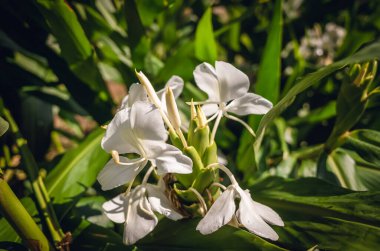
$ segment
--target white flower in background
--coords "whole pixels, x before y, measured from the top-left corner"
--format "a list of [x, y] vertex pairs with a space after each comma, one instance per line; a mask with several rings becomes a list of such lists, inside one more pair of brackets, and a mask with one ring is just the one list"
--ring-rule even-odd
[[[125, 109], [126, 108], [130, 108], [134, 102], [139, 101], [143, 101], [148, 102], [148, 97], [145, 88], [140, 84], [135, 83], [130, 86], [129, 90], [129, 94], [124, 97], [121, 103], [119, 110]], [[173, 92], [175, 98], [178, 98], [182, 92], [184, 84], [183, 79], [178, 76], [172, 76], [168, 81], [165, 86], [164, 88], [157, 92], [156, 93], [158, 97], [159, 97], [164, 110], [166, 111], [166, 106], [165, 91], [167, 87], [170, 87]]]
[[[202, 90], [208, 94], [208, 100], [204, 102], [194, 102], [200, 104], [204, 104], [202, 108], [207, 116], [211, 116], [210, 121], [216, 118], [214, 128], [217, 128], [218, 125], [222, 116], [232, 119], [241, 123], [253, 134], [252, 130], [245, 122], [234, 116], [227, 113], [233, 113], [238, 115], [259, 114], [266, 114], [272, 107], [272, 103], [266, 99], [256, 94], [248, 92], [250, 84], [247, 75], [228, 63], [216, 61], [215, 68], [207, 63], [203, 63], [197, 66], [193, 73], [197, 86]], [[211, 139], [214, 139], [215, 133], [213, 128]]]
[[176, 211], [160, 186], [157, 186], [145, 183], [136, 187], [127, 195], [121, 194], [103, 204], [103, 209], [107, 217], [115, 223], [125, 223], [123, 240], [125, 244], [129, 245], [133, 244], [140, 239], [144, 237], [154, 229], [158, 222], [157, 218], [154, 211], [164, 215], [168, 218], [174, 220], [178, 220], [184, 217]]
[[[285, 226], [280, 216], [272, 209], [264, 205], [253, 200], [248, 190], [243, 190], [238, 184], [230, 170], [226, 167], [217, 163], [211, 165], [217, 166], [227, 174], [232, 184], [226, 188], [224, 192], [219, 196], [205, 216], [199, 223], [196, 229], [203, 234], [209, 234], [214, 232], [224, 225], [227, 224], [236, 216], [237, 221], [251, 232], [262, 237], [272, 240], [278, 240], [279, 236], [267, 223], [279, 226]], [[235, 199], [240, 198], [238, 210], [236, 211]]]
[[[115, 116], [108, 126], [105, 135], [102, 140], [101, 146], [106, 151], [112, 153], [113, 158], [106, 165], [102, 171], [98, 174], [98, 180], [101, 185], [103, 190], [108, 190], [132, 181], [150, 160], [153, 166], [157, 166], [157, 172], [159, 176], [166, 173], [177, 173], [186, 174], [192, 172], [192, 161], [177, 148], [166, 143], [168, 136], [159, 112], [152, 104], [140, 101], [134, 103], [130, 109], [124, 109], [117, 112]], [[135, 153], [140, 156], [136, 159], [129, 159], [118, 154]]]

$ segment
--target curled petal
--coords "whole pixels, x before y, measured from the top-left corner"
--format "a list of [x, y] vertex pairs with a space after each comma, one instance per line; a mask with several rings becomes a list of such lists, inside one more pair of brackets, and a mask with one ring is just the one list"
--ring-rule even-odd
[[129, 94], [124, 97], [123, 99], [120, 107], [119, 110], [127, 108], [130, 108], [135, 102], [140, 101], [148, 102], [148, 99], [147, 94], [144, 87], [142, 85], [135, 83], [136, 84], [132, 84], [129, 89]]
[[135, 243], [139, 240], [144, 237], [151, 232], [158, 223], [158, 219], [154, 214], [150, 205], [145, 195], [145, 188], [141, 186], [137, 186], [131, 193], [128, 206], [130, 207], [124, 227], [124, 233], [123, 240], [125, 244], [130, 245]]
[[135, 137], [131, 131], [130, 120], [130, 109], [123, 109], [116, 113], [115, 117], [112, 120], [108, 125], [106, 132], [102, 140], [101, 145], [104, 150], [108, 152], [115, 150], [121, 154], [126, 153], [139, 153], [138, 146], [137, 148]]
[[215, 66], [217, 78], [219, 82], [220, 101], [225, 102], [238, 98], [242, 96], [247, 93], [250, 85], [249, 81], [248, 76], [236, 68], [231, 64], [219, 61], [216, 61]]
[[195, 81], [198, 87], [207, 94], [208, 94], [208, 100], [213, 101], [220, 102], [220, 93], [218, 80], [215, 69], [210, 64], [206, 63], [201, 63], [203, 64], [198, 65], [194, 71], [193, 73]]
[[242, 224], [251, 232], [262, 237], [267, 238], [274, 241], [278, 240], [279, 236], [262, 218], [256, 210], [258, 209], [255, 206], [254, 202], [248, 193], [244, 192], [241, 188], [237, 188], [237, 192], [239, 193], [241, 199], [239, 204], [239, 208], [236, 214], [239, 221]]
[[147, 184], [148, 200], [153, 210], [165, 216], [170, 219], [175, 220], [175, 221], [183, 218], [183, 216], [176, 211], [176, 210], [165, 194], [165, 192], [158, 186]]
[[175, 98], [178, 98], [182, 92], [183, 90], [184, 84], [183, 79], [178, 76], [172, 76], [168, 81], [163, 89], [157, 92], [157, 95], [160, 97], [161, 101], [161, 102], [165, 99], [164, 95], [167, 87], [170, 87], [173, 92]]
[[266, 114], [273, 106], [271, 102], [264, 98], [259, 95], [252, 93], [246, 93], [246, 94], [232, 101], [226, 108], [227, 111], [238, 115], [259, 114]]
[[154, 156], [154, 159], [150, 159], [157, 167], [157, 171], [158, 175], [169, 173], [174, 173], [187, 174], [192, 172], [192, 160], [181, 152], [178, 148], [168, 144], [165, 144], [161, 151], [162, 152], [156, 152], [156, 156]]
[[116, 223], [124, 223], [126, 218], [126, 208], [128, 201], [129, 197], [128, 196], [126, 197], [122, 194], [121, 194], [106, 202], [102, 205], [103, 210], [106, 216], [112, 221]]
[[235, 200], [234, 202], [235, 196], [235, 191], [231, 188], [226, 189], [214, 203], [203, 219], [198, 223], [196, 230], [200, 231], [203, 234], [209, 234], [214, 232], [224, 225], [231, 221], [236, 209]]
[[121, 156], [119, 161], [126, 163], [131, 163], [127, 166], [116, 164], [114, 160], [112, 159], [108, 162], [99, 174], [97, 178], [99, 183], [101, 184], [102, 190], [109, 190], [129, 182], [137, 175], [140, 170], [140, 168], [145, 166], [146, 162], [138, 161], [142, 159], [130, 160]]

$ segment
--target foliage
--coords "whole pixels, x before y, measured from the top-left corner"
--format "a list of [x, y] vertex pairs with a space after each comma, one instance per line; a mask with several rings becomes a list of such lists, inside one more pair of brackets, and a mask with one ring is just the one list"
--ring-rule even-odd
[[[325, 250], [374, 250], [380, 243], [380, 192], [380, 120], [378, 116], [380, 87], [376, 60], [380, 58], [379, 32], [380, 28], [380, 6], [373, 1], [263, 1], [142, 1], [100, 0], [15, 1], [3, 0], [0, 10], [0, 86], [1, 110], [0, 115], [1, 167], [4, 171], [4, 177], [30, 214], [39, 225], [51, 243], [57, 244], [57, 238], [64, 242], [70, 239], [66, 233], [71, 232], [73, 250], [166, 249], [228, 249], [303, 250], [315, 247]], [[116, 190], [103, 192], [95, 178], [110, 157], [99, 147], [104, 131], [101, 126], [109, 122], [129, 87], [136, 82], [135, 69], [144, 71], [158, 91], [174, 74], [185, 79], [184, 92], [177, 102], [181, 113], [189, 115], [189, 108], [184, 101], [205, 99], [206, 95], [194, 87], [193, 71], [197, 65], [205, 61], [214, 64], [215, 60], [227, 61], [250, 76], [252, 90], [273, 102], [274, 108], [263, 117], [251, 116], [247, 121], [256, 131], [255, 139], [239, 124], [223, 119], [216, 138], [221, 152], [236, 176], [249, 187], [254, 199], [275, 209], [285, 221], [285, 228], [275, 227], [281, 238], [276, 242], [268, 241], [241, 229], [226, 226], [208, 237], [195, 231], [198, 218], [174, 223], [164, 220], [154, 232], [133, 247], [125, 247], [122, 243], [122, 229], [107, 220], [101, 211], [101, 204], [120, 192]], [[0, 222], [0, 247], [26, 245], [1, 213]], [[10, 115], [19, 131], [6, 130], [11, 126]], [[61, 226], [62, 230], [54, 232], [49, 224]], [[53, 219], [46, 222], [46, 215]], [[11, 111], [7, 118], [5, 110]]]

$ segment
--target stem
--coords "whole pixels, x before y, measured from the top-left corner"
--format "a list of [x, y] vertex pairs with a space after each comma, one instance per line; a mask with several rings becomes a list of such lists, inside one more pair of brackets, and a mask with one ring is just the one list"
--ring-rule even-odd
[[214, 141], [216, 133], [218, 127], [220, 122], [223, 115], [223, 113], [224, 112], [220, 111], [219, 110], [218, 115], [214, 124], [210, 138], [210, 143], [211, 145]]

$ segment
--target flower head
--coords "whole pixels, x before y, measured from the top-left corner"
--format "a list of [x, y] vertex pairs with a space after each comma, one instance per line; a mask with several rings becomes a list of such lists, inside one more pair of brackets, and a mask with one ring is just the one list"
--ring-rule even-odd
[[103, 209], [107, 217], [116, 223], [125, 223], [123, 240], [125, 244], [129, 245], [133, 244], [140, 239], [144, 237], [154, 229], [158, 222], [157, 218], [154, 211], [164, 215], [173, 220], [177, 220], [184, 217], [177, 212], [176, 212], [160, 186], [148, 184], [144, 184], [136, 187], [127, 195], [121, 194], [103, 204]]
[[[248, 190], [243, 191], [238, 184], [232, 184], [226, 189], [214, 203], [204, 218], [198, 224], [197, 229], [203, 234], [209, 234], [215, 231], [232, 220], [235, 215], [238, 221], [251, 232], [262, 237], [274, 240], [278, 240], [278, 235], [267, 223], [280, 226], [284, 226], [284, 223], [278, 214], [270, 208], [260, 203], [256, 202], [252, 199]], [[238, 211], [236, 211], [235, 199], [240, 198]]]
[[[104, 137], [101, 144], [103, 149], [113, 154], [114, 160], [110, 160], [99, 174], [98, 178], [103, 190], [108, 190], [126, 183], [134, 179], [148, 161], [157, 167], [157, 171], [159, 175], [167, 173], [181, 173], [183, 174], [192, 172], [192, 162], [190, 158], [186, 156], [177, 148], [166, 143], [168, 136], [159, 112], [152, 104], [145, 102], [138, 101], [133, 104], [131, 108], [120, 110], [115, 116], [108, 126]], [[129, 159], [118, 154], [135, 153], [140, 156], [136, 159]]]

